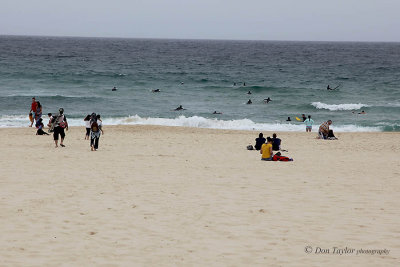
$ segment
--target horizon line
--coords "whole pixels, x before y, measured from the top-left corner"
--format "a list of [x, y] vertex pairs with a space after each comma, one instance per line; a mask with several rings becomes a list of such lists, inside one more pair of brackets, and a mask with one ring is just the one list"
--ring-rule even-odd
[[334, 42], [339, 43], [400, 43], [400, 41], [362, 41], [348, 40], [344, 41], [332, 40], [284, 40], [262, 39], [229, 39], [207, 38], [179, 38], [169, 37], [165, 38], [157, 37], [123, 37], [113, 36], [115, 37], [107, 36], [90, 36], [68, 35], [47, 35], [35, 34], [31, 35], [11, 34], [4, 34], [0, 33], [0, 36], [21, 37], [35, 37], [58, 38], [84, 38], [91, 39], [89, 38], [98, 39], [126, 39], [149, 40], [179, 40], [186, 41], [184, 40], [191, 41], [189, 40], [196, 41], [233, 41], [266, 42], [308, 42], [323, 43], [327, 42], [334, 43]]

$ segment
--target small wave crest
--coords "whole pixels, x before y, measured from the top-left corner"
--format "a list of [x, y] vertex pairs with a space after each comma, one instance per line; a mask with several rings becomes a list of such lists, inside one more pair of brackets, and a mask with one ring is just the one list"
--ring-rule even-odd
[[[189, 117], [181, 116], [174, 118], [163, 118], [141, 117], [137, 115], [117, 118], [103, 118], [103, 125], [148, 125], [171, 126], [217, 129], [236, 130], [278, 131], [285, 132], [304, 132], [304, 125], [295, 123], [282, 123], [278, 122], [274, 123], [256, 123], [249, 119], [233, 120], [223, 120], [207, 118], [196, 116]], [[27, 116], [17, 115], [19, 116], [0, 116], [0, 128], [17, 127], [26, 127], [30, 124]], [[336, 125], [332, 128], [337, 132], [373, 132], [382, 131], [382, 127], [368, 127], [353, 125]], [[68, 118], [68, 122], [70, 126], [84, 126], [82, 118]], [[45, 124], [47, 124], [46, 118], [44, 120]], [[314, 132], [317, 127], [315, 127]]]
[[333, 111], [352, 110], [358, 110], [362, 108], [363, 107], [369, 107], [368, 105], [360, 103], [356, 104], [327, 104], [320, 102], [312, 102], [311, 105], [318, 109], [325, 109]]

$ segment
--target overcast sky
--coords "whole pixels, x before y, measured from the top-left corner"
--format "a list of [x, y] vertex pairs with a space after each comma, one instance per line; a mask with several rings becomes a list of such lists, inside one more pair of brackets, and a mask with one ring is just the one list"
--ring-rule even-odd
[[251, 0], [63, 0], [0, 0], [0, 34], [13, 35], [38, 35], [61, 36], [160, 38], [204, 39], [286, 40], [333, 41], [400, 41], [400, 0]]

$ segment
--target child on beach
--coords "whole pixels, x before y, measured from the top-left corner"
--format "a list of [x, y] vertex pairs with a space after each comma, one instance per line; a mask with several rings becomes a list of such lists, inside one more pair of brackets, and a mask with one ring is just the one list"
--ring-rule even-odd
[[36, 135], [49, 135], [49, 134], [43, 131], [43, 129], [44, 125], [42, 121], [43, 121], [41, 117], [38, 122], [37, 121], [36, 126], [38, 129], [36, 133]]
[[31, 123], [30, 127], [32, 127], [34, 121], [33, 116], [33, 115], [30, 111], [29, 115], [29, 119]]

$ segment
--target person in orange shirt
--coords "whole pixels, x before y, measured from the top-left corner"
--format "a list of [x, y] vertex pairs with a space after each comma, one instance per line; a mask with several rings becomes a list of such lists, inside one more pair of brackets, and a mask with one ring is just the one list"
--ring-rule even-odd
[[262, 154], [261, 160], [268, 161], [272, 161], [273, 154], [272, 149], [272, 144], [273, 140], [269, 137], [267, 137], [267, 143], [262, 145], [260, 152], [260, 154]]

